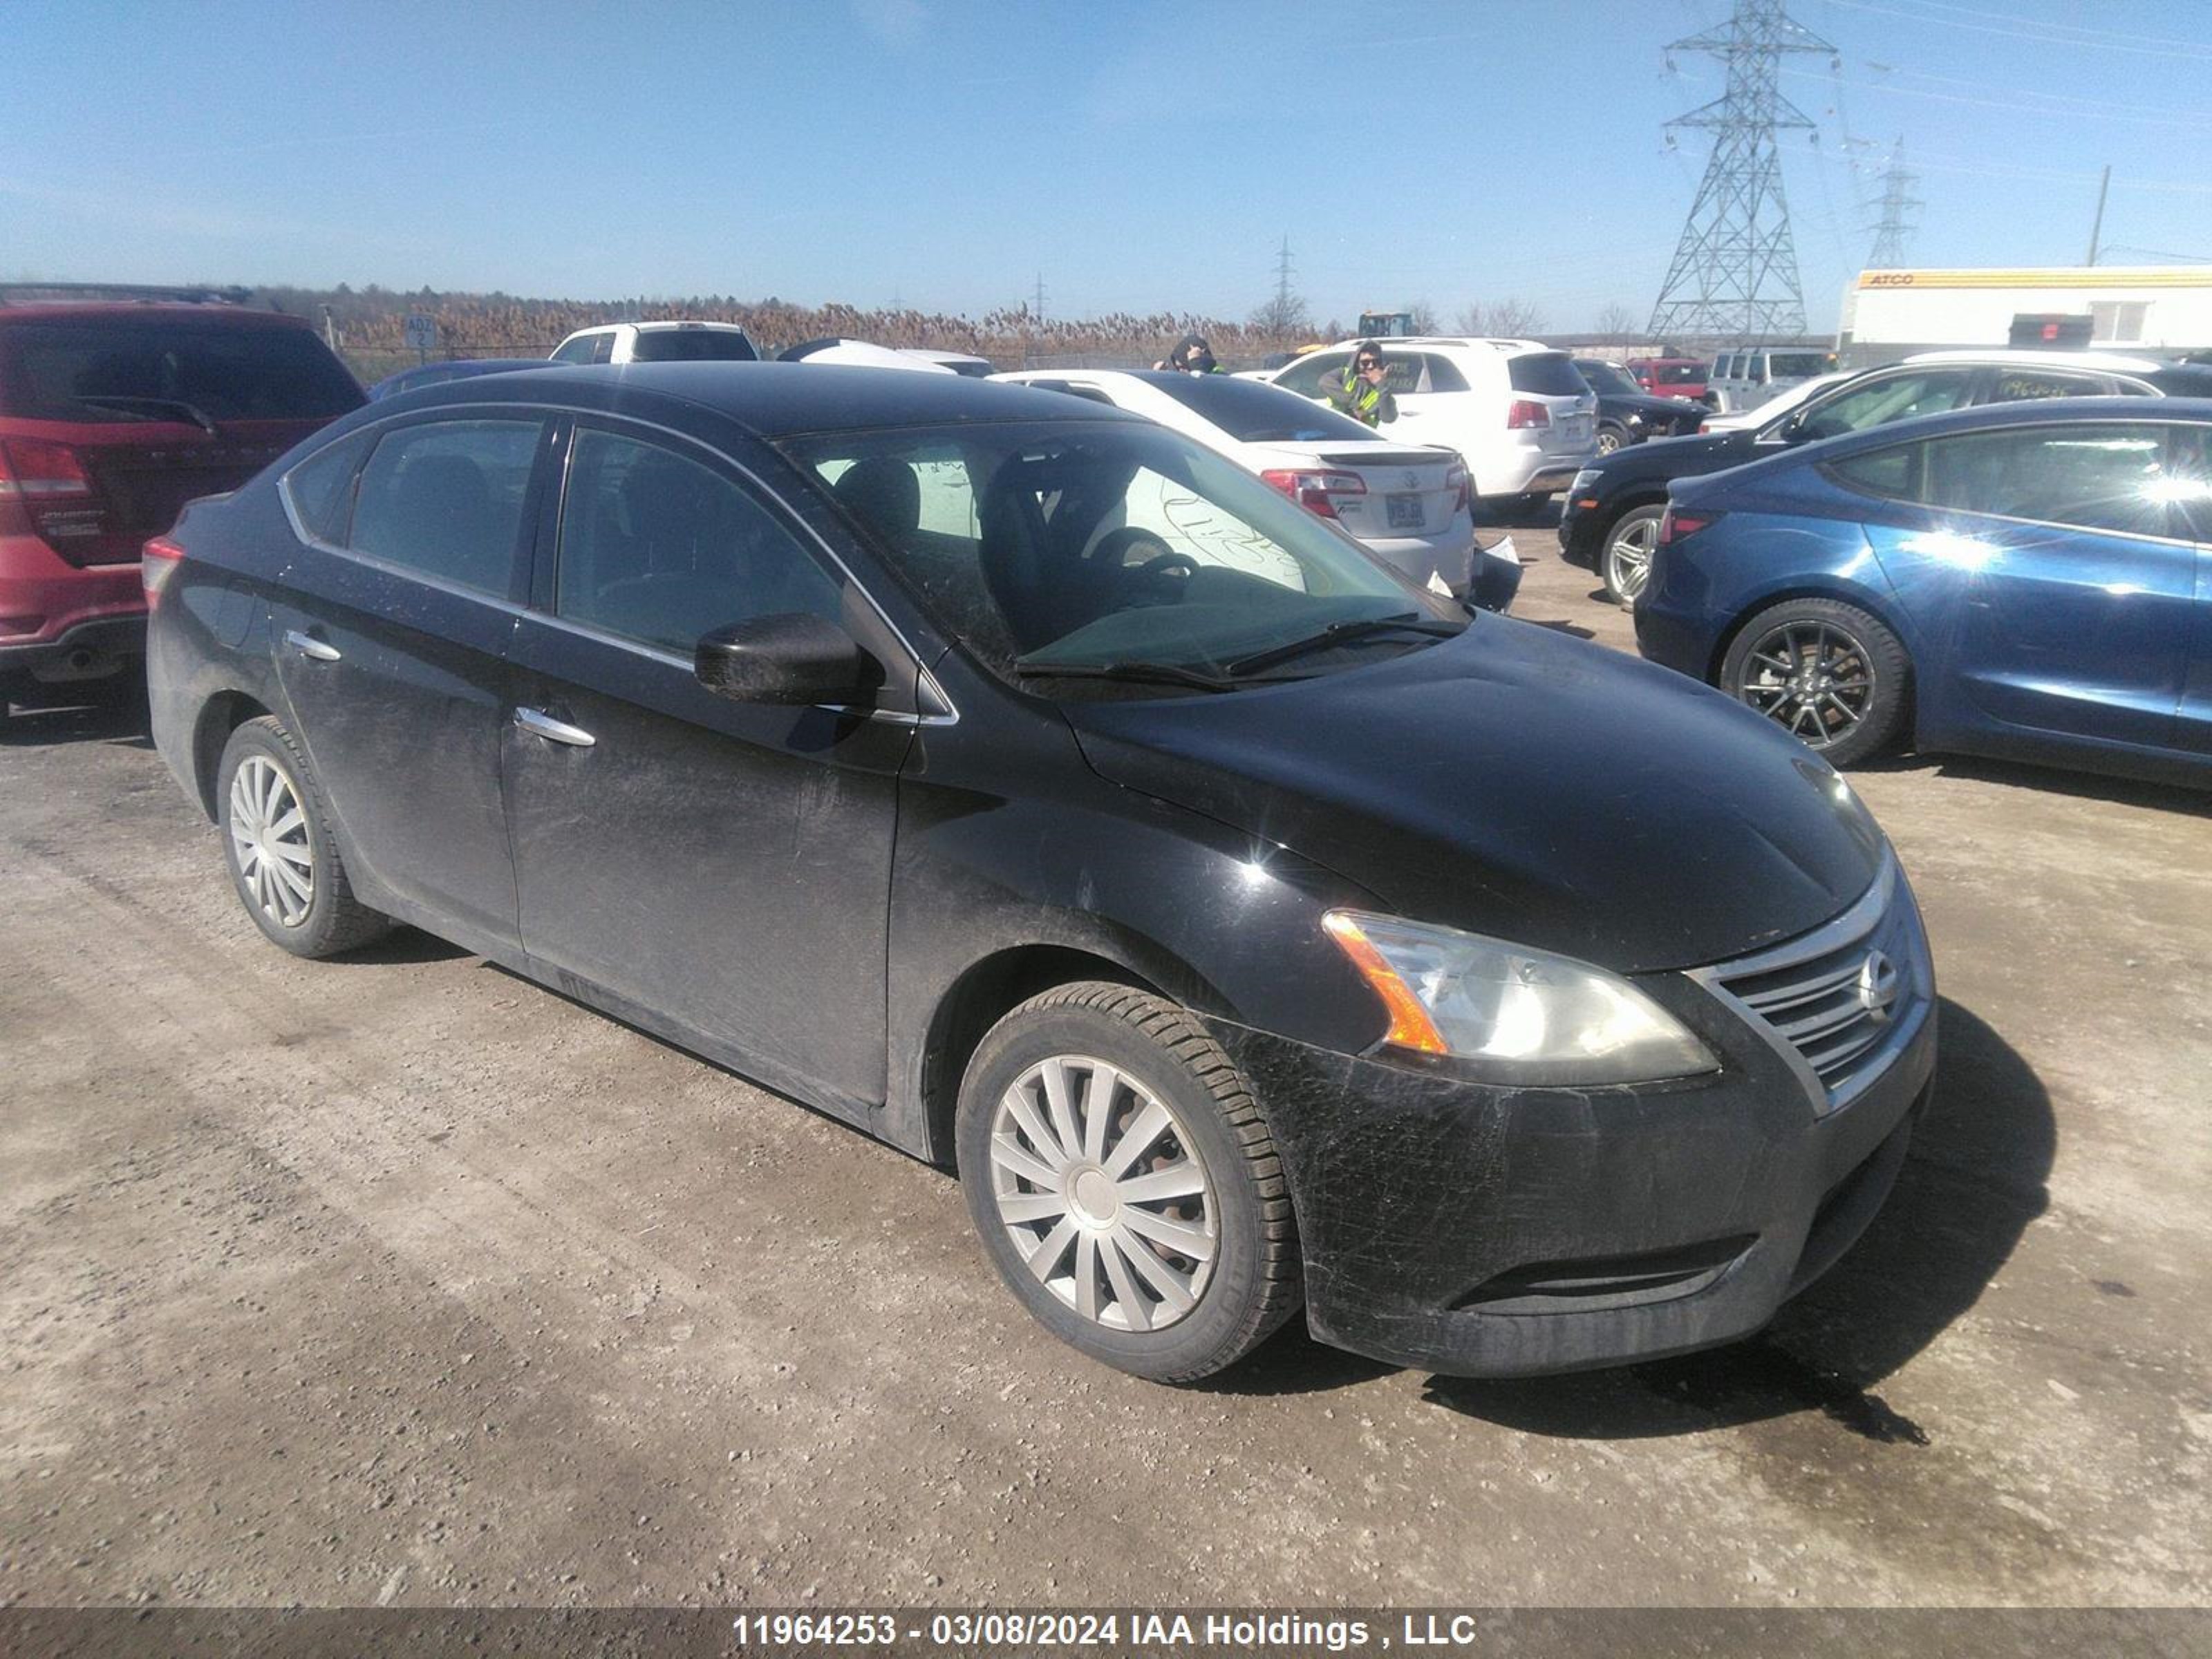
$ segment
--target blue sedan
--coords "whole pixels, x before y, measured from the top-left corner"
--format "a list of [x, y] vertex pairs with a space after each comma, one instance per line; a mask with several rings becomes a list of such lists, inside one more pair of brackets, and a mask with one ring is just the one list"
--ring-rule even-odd
[[2212, 399], [2081, 398], [1979, 407], [1880, 428], [1672, 486], [1649, 586], [1635, 609], [1636, 635], [1644, 657], [1716, 685], [1785, 727], [1839, 767], [1869, 758], [1903, 738], [1923, 751], [1958, 751], [2212, 785]]

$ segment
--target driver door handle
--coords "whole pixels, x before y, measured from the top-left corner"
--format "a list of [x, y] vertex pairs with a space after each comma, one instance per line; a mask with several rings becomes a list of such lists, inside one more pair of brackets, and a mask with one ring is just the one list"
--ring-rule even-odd
[[342, 654], [337, 648], [301, 631], [291, 630], [284, 635], [285, 644], [295, 648], [303, 656], [319, 662], [335, 662], [341, 659]]
[[592, 734], [579, 727], [555, 718], [543, 710], [524, 707], [517, 707], [513, 721], [518, 728], [532, 735], [568, 745], [587, 748], [594, 745], [596, 741]]

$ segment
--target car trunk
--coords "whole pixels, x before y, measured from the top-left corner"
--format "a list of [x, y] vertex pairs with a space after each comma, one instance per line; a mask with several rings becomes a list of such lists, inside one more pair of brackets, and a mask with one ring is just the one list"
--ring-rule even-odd
[[1460, 487], [1448, 479], [1455, 461], [1439, 450], [1350, 447], [1318, 453], [1317, 459], [1329, 469], [1355, 472], [1365, 485], [1365, 494], [1335, 497], [1340, 519], [1346, 529], [1362, 539], [1438, 535], [1449, 529], [1460, 504]]

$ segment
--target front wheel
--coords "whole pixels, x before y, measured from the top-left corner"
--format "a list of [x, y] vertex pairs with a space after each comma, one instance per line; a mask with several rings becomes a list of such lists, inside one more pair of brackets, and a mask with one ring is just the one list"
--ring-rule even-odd
[[1654, 504], [1632, 509], [1616, 520], [1607, 533], [1599, 561], [1599, 569], [1607, 598], [1623, 607], [1632, 607], [1648, 585], [1651, 561], [1664, 513], [1663, 506]]
[[307, 958], [328, 957], [366, 944], [391, 930], [391, 920], [356, 902], [328, 826], [328, 817], [307, 761], [292, 734], [274, 718], [265, 716], [243, 723], [230, 735], [216, 772], [220, 829], [234, 884], [250, 916], [267, 938], [288, 951]]
[[1883, 623], [1856, 607], [1836, 601], [1808, 599], [1786, 601], [1759, 613], [1740, 631], [1723, 660], [1722, 689], [1785, 728], [1840, 769], [1876, 756], [1896, 738], [1905, 721], [1911, 695], [1911, 663], [1903, 645]]
[[1227, 1055], [1183, 1008], [1132, 987], [1094, 982], [1067, 985], [1032, 998], [994, 1025], [976, 1050], [963, 1084], [955, 1134], [961, 1179], [977, 1232], [1006, 1285], [1046, 1328], [1092, 1358], [1149, 1379], [1178, 1383], [1212, 1376], [1249, 1352], [1301, 1305], [1299, 1261], [1285, 1177], [1257, 1106]]
[[1596, 453], [1601, 456], [1609, 455], [1627, 446], [1632, 441], [1626, 429], [1616, 425], [1607, 424], [1599, 427], [1596, 436]]

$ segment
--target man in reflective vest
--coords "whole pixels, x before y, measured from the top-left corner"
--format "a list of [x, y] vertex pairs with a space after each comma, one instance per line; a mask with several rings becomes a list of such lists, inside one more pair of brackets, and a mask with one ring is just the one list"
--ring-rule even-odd
[[1382, 348], [1371, 340], [1361, 342], [1354, 351], [1352, 362], [1344, 372], [1340, 384], [1324, 384], [1324, 392], [1330, 405], [1372, 428], [1397, 418], [1398, 411], [1393, 394], [1385, 388], [1388, 372]]

